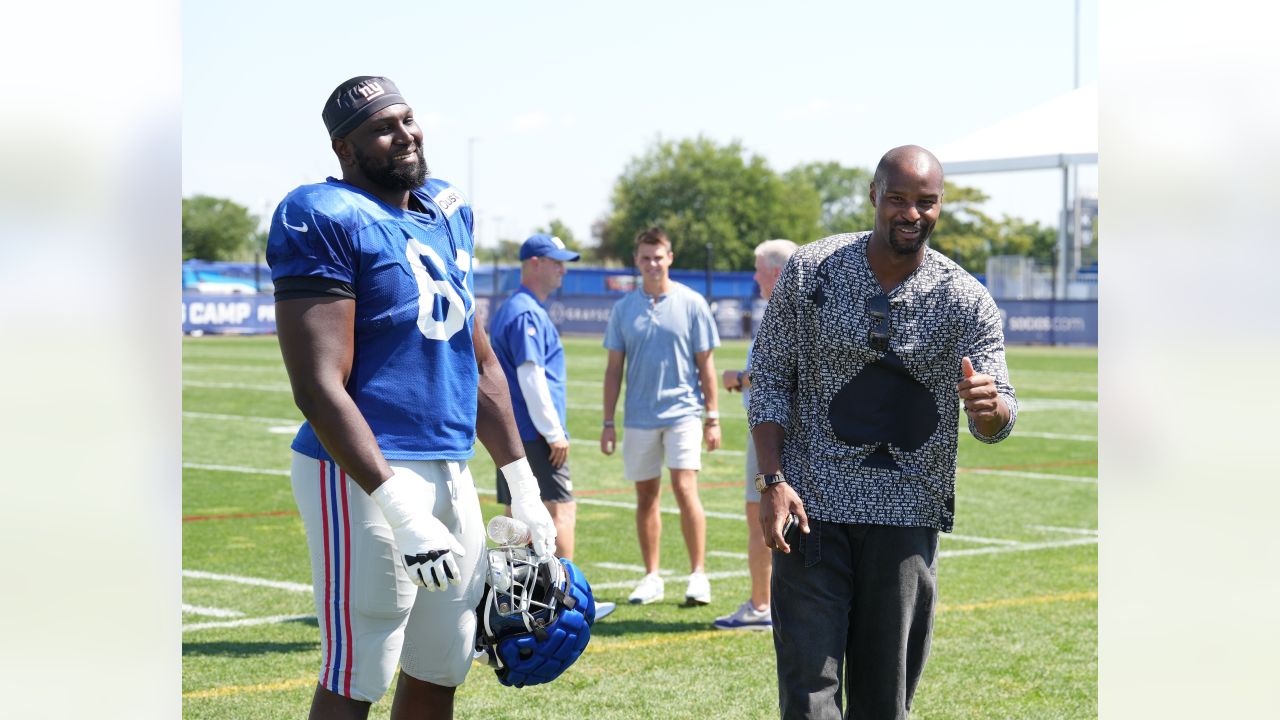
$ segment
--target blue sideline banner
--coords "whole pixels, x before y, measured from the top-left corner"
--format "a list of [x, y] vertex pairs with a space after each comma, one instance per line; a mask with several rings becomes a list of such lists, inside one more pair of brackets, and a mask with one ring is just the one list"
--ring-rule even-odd
[[182, 327], [184, 334], [258, 334], [275, 332], [275, 315], [274, 298], [269, 294], [256, 295], [248, 294], [224, 295], [189, 292], [182, 295]]
[[618, 297], [578, 296], [553, 299], [548, 303], [548, 312], [552, 321], [561, 333], [582, 334], [604, 334], [613, 305], [618, 301]]
[[[1096, 346], [1098, 341], [1097, 301], [1005, 300], [997, 302], [1002, 315], [1005, 338], [1008, 344], [1082, 345]], [[185, 334], [267, 334], [276, 332], [274, 299], [270, 294], [250, 295], [214, 295], [189, 292], [182, 295], [182, 329]], [[603, 335], [611, 310], [618, 298], [610, 296], [569, 296], [550, 299], [547, 310], [561, 333]], [[711, 304], [721, 339], [738, 339], [747, 337], [757, 329], [765, 304], [760, 298], [718, 298]], [[476, 297], [476, 320], [484, 327], [491, 313], [501, 302], [483, 295]]]
[[722, 298], [714, 300], [710, 305], [717, 324], [717, 330], [721, 339], [740, 339], [744, 337], [743, 326], [743, 317], [744, 309], [742, 300], [735, 298]]
[[1098, 301], [1004, 300], [997, 302], [1003, 321], [1003, 330], [1006, 344], [1086, 345], [1095, 347], [1098, 343]]

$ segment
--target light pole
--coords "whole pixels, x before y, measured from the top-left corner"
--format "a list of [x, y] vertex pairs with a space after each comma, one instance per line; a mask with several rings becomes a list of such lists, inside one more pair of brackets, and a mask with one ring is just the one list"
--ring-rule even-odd
[[705, 243], [706, 257], [706, 298], [709, 304], [712, 300], [713, 294], [713, 272], [712, 268], [713, 248], [713, 244], [710, 240]]
[[503, 220], [503, 216], [494, 216], [494, 242], [492, 276], [492, 288], [493, 298], [492, 302], [496, 302], [500, 289], [499, 279], [500, 279], [499, 257], [501, 246], [501, 229]]
[[474, 176], [474, 146], [477, 138], [471, 136], [468, 140], [468, 201], [474, 209], [475, 205]]
[[265, 226], [255, 237], [254, 276], [255, 292], [262, 293], [260, 274], [260, 270], [261, 256], [265, 254], [265, 244], [270, 228], [272, 213], [271, 201], [264, 201], [264, 207], [263, 222]]

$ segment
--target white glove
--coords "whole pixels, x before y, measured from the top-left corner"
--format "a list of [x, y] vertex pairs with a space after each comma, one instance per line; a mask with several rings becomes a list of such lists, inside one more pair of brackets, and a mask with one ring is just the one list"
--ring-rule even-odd
[[455, 557], [461, 558], [466, 552], [444, 525], [431, 514], [431, 497], [422, 478], [398, 472], [387, 479], [371, 494], [371, 498], [378, 504], [392, 530], [396, 549], [400, 553], [411, 580], [429, 591], [444, 590], [448, 584], [459, 585], [461, 575]]
[[511, 504], [512, 516], [529, 527], [533, 552], [541, 562], [555, 558], [556, 531], [552, 518], [542, 502], [537, 481], [526, 458], [521, 458], [500, 468], [508, 485], [512, 500]]

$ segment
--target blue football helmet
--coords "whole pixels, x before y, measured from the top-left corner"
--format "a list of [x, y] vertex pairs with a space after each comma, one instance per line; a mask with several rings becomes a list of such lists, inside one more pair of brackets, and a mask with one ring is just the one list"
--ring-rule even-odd
[[477, 652], [483, 652], [503, 685], [520, 687], [545, 683], [555, 679], [577, 660], [589, 642], [590, 628], [595, 619], [595, 604], [592, 591], [581, 570], [569, 560], [556, 558], [540, 563], [528, 547], [502, 547], [488, 550], [490, 567], [485, 589], [477, 611], [478, 616], [476, 646]]

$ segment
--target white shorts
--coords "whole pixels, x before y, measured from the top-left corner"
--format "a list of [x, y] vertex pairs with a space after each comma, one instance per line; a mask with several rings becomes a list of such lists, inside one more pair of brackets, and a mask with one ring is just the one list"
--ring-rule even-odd
[[699, 417], [691, 416], [666, 427], [653, 429], [625, 428], [622, 446], [625, 478], [633, 482], [647, 480], [660, 477], [664, 458], [669, 469], [701, 470], [702, 423]]
[[294, 452], [291, 473], [294, 496], [303, 519], [310, 553], [315, 605], [321, 636], [322, 664], [318, 683], [331, 692], [360, 701], [377, 702], [390, 686], [397, 664], [411, 677], [451, 688], [462, 683], [472, 663], [476, 617], [474, 611], [483, 591], [487, 564], [483, 519], [471, 475], [464, 461], [390, 461], [392, 468], [416, 474], [427, 484], [434, 501], [431, 511], [463, 546], [467, 554], [459, 561], [460, 585], [431, 593], [413, 584], [394, 548], [392, 532], [376, 503], [333, 462], [323, 462]]

